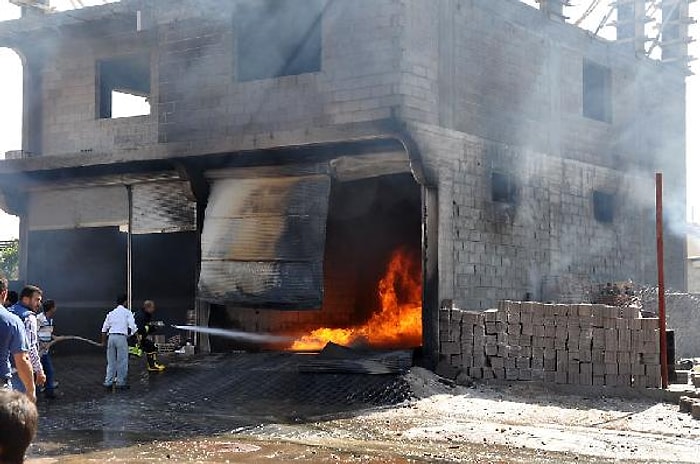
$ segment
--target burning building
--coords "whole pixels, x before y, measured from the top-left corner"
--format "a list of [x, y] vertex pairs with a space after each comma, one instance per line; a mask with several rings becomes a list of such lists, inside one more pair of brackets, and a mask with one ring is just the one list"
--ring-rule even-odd
[[[24, 145], [17, 157], [0, 162], [1, 208], [21, 218], [21, 279], [41, 285], [63, 307], [62, 329], [93, 335], [115, 295], [127, 287], [134, 303], [154, 298], [167, 318], [180, 323], [192, 309], [199, 324], [297, 335], [293, 349], [314, 349], [327, 338], [392, 347], [421, 345], [432, 359], [438, 352], [438, 309], [443, 299], [465, 308], [487, 309], [501, 299], [584, 300], [586, 284], [631, 279], [640, 283], [656, 281], [653, 173], [661, 170], [671, 181], [665, 191], [667, 204], [685, 209], [684, 117], [687, 1], [663, 0], [669, 20], [659, 43], [664, 60], [644, 55], [644, 1], [618, 2], [618, 40], [603, 40], [565, 21], [563, 2], [543, 1], [539, 10], [513, 0], [234, 0], [124, 0], [117, 3], [60, 13], [28, 10], [21, 19], [0, 23], [0, 46], [12, 47], [24, 58]], [[684, 289], [684, 241], [668, 221], [666, 277], [672, 287]], [[228, 350], [226, 342], [202, 339], [203, 349]], [[118, 105], [126, 99], [140, 110], [127, 117]]]

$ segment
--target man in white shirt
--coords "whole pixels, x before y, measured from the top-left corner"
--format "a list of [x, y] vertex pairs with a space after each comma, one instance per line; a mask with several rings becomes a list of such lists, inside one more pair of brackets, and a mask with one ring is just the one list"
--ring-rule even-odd
[[127, 383], [128, 365], [128, 347], [127, 338], [132, 334], [136, 333], [137, 329], [132, 312], [125, 307], [127, 300], [127, 295], [121, 295], [116, 299], [117, 307], [108, 313], [103, 324], [102, 331], [102, 345], [107, 347], [107, 366], [105, 379], [103, 385], [107, 388], [112, 388], [116, 378], [116, 389], [124, 390], [130, 388]]

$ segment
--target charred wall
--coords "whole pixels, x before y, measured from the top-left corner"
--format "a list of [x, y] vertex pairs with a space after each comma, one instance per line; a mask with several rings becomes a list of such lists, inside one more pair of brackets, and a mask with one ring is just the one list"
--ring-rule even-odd
[[[33, 231], [29, 233], [28, 246], [30, 250], [26, 282], [38, 285], [44, 290], [44, 298], [55, 299], [59, 308], [56, 318], [57, 334], [78, 335], [94, 339], [98, 337], [105, 314], [114, 307], [117, 295], [125, 292], [127, 285], [127, 235], [116, 227], [64, 230]], [[182, 233], [137, 235], [133, 237], [133, 307], [138, 309], [145, 299], [155, 300], [158, 309], [157, 318], [165, 321], [169, 324], [183, 324], [186, 319], [186, 311], [193, 309], [197, 254], [197, 235], [191, 231]], [[79, 349], [83, 346], [56, 345], [61, 351]], [[165, 329], [164, 335], [175, 334]]]
[[117, 227], [53, 230], [30, 231], [28, 242], [28, 265], [26, 282], [38, 285], [44, 290], [44, 298], [54, 299], [59, 309], [56, 316], [56, 334], [75, 335], [97, 339], [101, 330], [101, 324], [107, 312], [115, 306], [114, 302], [118, 294], [126, 292], [126, 234], [120, 233]]

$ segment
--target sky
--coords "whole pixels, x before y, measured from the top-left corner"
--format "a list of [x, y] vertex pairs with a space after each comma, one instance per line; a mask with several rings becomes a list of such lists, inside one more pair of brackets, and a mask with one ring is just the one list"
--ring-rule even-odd
[[[19, 57], [8, 49], [0, 48], [0, 159], [8, 151], [21, 149], [22, 89], [21, 63]], [[686, 130], [687, 134], [688, 216], [689, 220], [700, 223], [700, 183], [695, 178], [700, 171], [700, 132], [696, 129], [700, 123], [700, 76], [694, 75], [687, 78], [687, 115]], [[591, 30], [597, 28], [609, 8], [608, 3], [595, 0], [574, 0], [571, 7], [566, 10], [572, 21], [582, 18], [588, 6], [596, 2], [600, 5], [580, 23], [581, 27]], [[18, 237], [19, 222], [16, 217], [5, 214], [0, 211], [0, 240], [6, 240]], [[59, 10], [69, 9], [77, 6], [81, 3], [85, 6], [107, 3], [115, 0], [51, 0], [51, 6]], [[5, 0], [0, 0], [0, 21], [19, 17], [19, 8]], [[691, 15], [700, 20], [700, 2], [693, 2], [691, 6]], [[700, 57], [700, 44], [694, 41], [690, 46], [690, 55]], [[614, 27], [608, 26], [601, 29], [601, 36], [614, 38]], [[700, 38], [700, 25], [691, 25], [690, 36]], [[700, 75], [700, 63], [691, 62], [691, 70]], [[523, 0], [523, 3], [534, 5], [537, 0]]]

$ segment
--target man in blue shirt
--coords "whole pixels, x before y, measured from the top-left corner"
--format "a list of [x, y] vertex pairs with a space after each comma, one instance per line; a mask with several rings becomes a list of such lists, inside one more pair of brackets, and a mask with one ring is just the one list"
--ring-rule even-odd
[[[14, 361], [18, 376], [25, 388], [27, 396], [36, 402], [35, 386], [32, 367], [28, 355], [29, 348], [25, 333], [25, 326], [19, 318], [0, 305], [0, 388], [11, 388], [12, 372], [10, 358]], [[4, 277], [0, 277], [0, 300], [5, 301], [8, 290], [8, 280]]]

